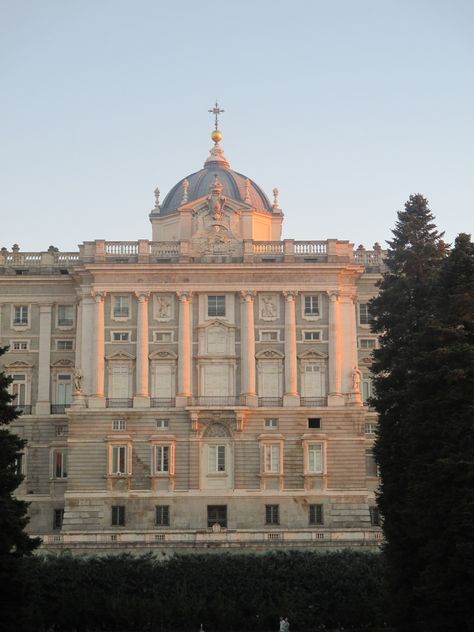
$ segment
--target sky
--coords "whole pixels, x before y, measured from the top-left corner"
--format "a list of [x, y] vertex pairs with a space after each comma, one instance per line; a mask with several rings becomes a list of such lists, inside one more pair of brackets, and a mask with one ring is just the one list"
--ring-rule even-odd
[[285, 218], [282, 238], [321, 240], [334, 237], [370, 247], [377, 241], [384, 245], [409, 194], [420, 193], [428, 198], [438, 228], [451, 243], [459, 232], [474, 232], [474, 4], [471, 0], [226, 0], [0, 0], [0, 247], [18, 243], [22, 251], [42, 251], [53, 245], [64, 251], [76, 251], [78, 244], [92, 239], [123, 240], [152, 239], [148, 215], [153, 206], [155, 186], [165, 195], [178, 180], [201, 168], [210, 151], [213, 120], [208, 112], [217, 98], [225, 112], [221, 115], [222, 145], [232, 167], [258, 183], [271, 199], [272, 188], [278, 187]]

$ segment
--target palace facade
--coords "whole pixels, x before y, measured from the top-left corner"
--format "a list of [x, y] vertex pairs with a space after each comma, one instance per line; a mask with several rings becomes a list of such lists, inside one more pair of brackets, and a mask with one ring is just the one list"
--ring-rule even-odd
[[374, 493], [379, 482], [371, 451], [377, 419], [366, 403], [371, 392], [370, 355], [378, 340], [370, 331], [369, 302], [383, 268], [383, 253], [377, 244], [372, 251], [335, 239], [309, 241], [281, 240], [283, 216], [275, 189], [272, 202], [252, 180], [231, 169], [220, 144], [221, 133], [213, 132], [214, 145], [203, 169], [179, 181], [161, 203], [158, 189], [150, 216], [153, 239], [135, 242], [85, 241], [76, 252], [21, 252], [17, 246], [0, 251], [0, 344], [9, 346], [1, 368], [13, 377], [11, 388], [22, 414], [11, 429], [29, 442], [18, 464], [25, 477], [16, 495], [29, 502], [29, 532], [43, 539], [42, 550], [88, 552], [154, 550], [164, 552], [228, 549], [262, 551], [270, 548], [377, 547], [381, 534]]

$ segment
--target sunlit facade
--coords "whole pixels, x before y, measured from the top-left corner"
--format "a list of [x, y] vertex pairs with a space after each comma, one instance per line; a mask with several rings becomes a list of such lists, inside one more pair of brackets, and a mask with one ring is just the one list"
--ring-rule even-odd
[[377, 419], [365, 403], [371, 394], [370, 355], [378, 340], [370, 332], [369, 303], [383, 267], [383, 253], [377, 245], [371, 251], [337, 239], [307, 241], [281, 240], [283, 216], [275, 188], [272, 202], [252, 180], [231, 169], [214, 131], [214, 144], [203, 168], [180, 181], [162, 201], [156, 189], [151, 238], [134, 242], [84, 241], [77, 252], [23, 252], [17, 247], [0, 251], [0, 345], [10, 345], [1, 367], [14, 378], [11, 388], [22, 414], [12, 429], [29, 442], [18, 464], [25, 477], [17, 496], [29, 502], [30, 532], [43, 538], [43, 550], [86, 552], [124, 551], [263, 550], [271, 548], [377, 547], [381, 536], [374, 494], [379, 480], [371, 452]]

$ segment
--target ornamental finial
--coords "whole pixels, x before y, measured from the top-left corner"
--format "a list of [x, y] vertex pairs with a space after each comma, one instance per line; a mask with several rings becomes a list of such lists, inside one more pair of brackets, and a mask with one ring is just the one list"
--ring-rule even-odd
[[279, 209], [278, 196], [279, 198], [279, 192], [278, 188], [274, 188], [273, 191], [274, 201], [273, 205], [273, 209]]
[[155, 209], [159, 209], [159, 205], [160, 191], [158, 187], [154, 189], [155, 201]]
[[221, 131], [218, 128], [218, 116], [225, 111], [220, 108], [216, 98], [215, 106], [207, 111], [215, 116], [215, 125], [214, 123], [215, 129], [211, 134], [211, 138], [217, 146], [220, 141], [221, 141], [223, 136]]
[[247, 178], [245, 182], [245, 195], [244, 202], [245, 202], [249, 204], [251, 203], [250, 192], [250, 180]]
[[184, 179], [183, 182], [183, 196], [181, 202], [181, 204], [186, 204], [188, 201], [188, 195], [189, 181], [186, 179]]

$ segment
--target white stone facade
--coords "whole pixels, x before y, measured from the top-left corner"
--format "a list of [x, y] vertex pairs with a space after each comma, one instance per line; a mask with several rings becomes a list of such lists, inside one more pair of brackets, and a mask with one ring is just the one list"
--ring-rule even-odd
[[[383, 264], [381, 250], [355, 252], [348, 241], [279, 241], [283, 215], [275, 206], [271, 212], [252, 207], [248, 183], [241, 200], [224, 195], [217, 175], [207, 195], [191, 200], [185, 184], [182, 206], [160, 218], [159, 197], [151, 216], [155, 241], [121, 242], [84, 242], [77, 253], [0, 251], [0, 344], [11, 347], [3, 357], [3, 369], [15, 378], [12, 387], [23, 413], [12, 429], [29, 441], [20, 465], [26, 477], [17, 494], [30, 503], [30, 532], [42, 536], [44, 549], [86, 551], [161, 549], [166, 552], [215, 547], [260, 550], [275, 547], [375, 546], [380, 538], [373, 495], [378, 483], [370, 452], [377, 418], [363, 403], [370, 394], [370, 351], [378, 343], [370, 331], [366, 303], [373, 295]], [[253, 239], [267, 225], [268, 242]]]

